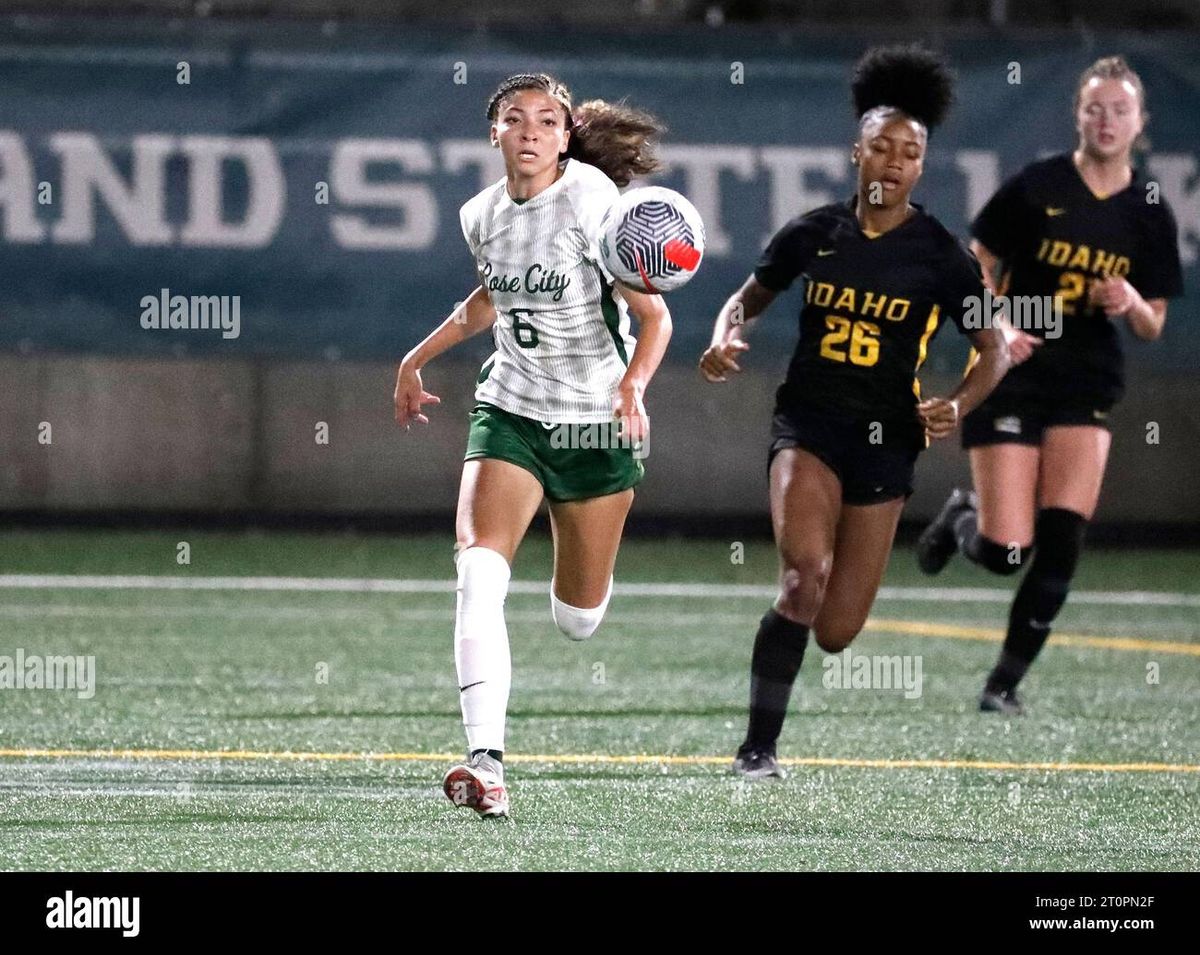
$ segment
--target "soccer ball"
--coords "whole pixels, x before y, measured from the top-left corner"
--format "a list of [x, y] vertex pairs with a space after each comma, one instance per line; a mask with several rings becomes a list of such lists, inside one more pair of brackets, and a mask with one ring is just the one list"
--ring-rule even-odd
[[618, 280], [636, 289], [655, 294], [679, 289], [692, 278], [698, 269], [705, 246], [704, 225], [695, 207], [682, 194], [663, 187], [642, 187], [625, 192], [608, 210], [601, 224], [600, 251], [606, 268]]

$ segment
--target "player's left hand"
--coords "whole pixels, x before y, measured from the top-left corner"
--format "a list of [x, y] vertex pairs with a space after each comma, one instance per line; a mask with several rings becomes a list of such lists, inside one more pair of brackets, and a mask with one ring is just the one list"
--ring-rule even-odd
[[957, 426], [959, 418], [959, 408], [957, 400], [934, 397], [920, 402], [917, 407], [917, 416], [924, 428], [928, 437], [935, 439], [943, 438], [951, 434]]
[[613, 404], [613, 414], [619, 425], [619, 433], [622, 438], [634, 442], [644, 441], [649, 431], [649, 422], [643, 401], [643, 392], [641, 387], [633, 384], [622, 382], [618, 387]]
[[1089, 289], [1089, 300], [1092, 305], [1102, 308], [1110, 318], [1126, 314], [1132, 309], [1138, 300], [1139, 295], [1135, 288], [1123, 277], [1111, 277], [1094, 282]]
[[1034, 350], [1043, 345], [1044, 340], [1025, 331], [1007, 324], [1003, 325], [1003, 333], [1009, 348], [1009, 352], [1012, 364], [1017, 365], [1027, 360], [1032, 354]]

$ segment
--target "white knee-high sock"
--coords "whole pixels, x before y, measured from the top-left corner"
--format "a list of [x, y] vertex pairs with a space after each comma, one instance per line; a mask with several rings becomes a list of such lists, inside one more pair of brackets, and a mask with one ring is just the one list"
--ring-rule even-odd
[[500, 553], [483, 547], [472, 547], [460, 552], [457, 558], [458, 579], [455, 630], [455, 656], [460, 694], [460, 703], [467, 734], [469, 750], [492, 749], [503, 751], [506, 709], [511, 683], [511, 658], [503, 610], [511, 573], [508, 563]]

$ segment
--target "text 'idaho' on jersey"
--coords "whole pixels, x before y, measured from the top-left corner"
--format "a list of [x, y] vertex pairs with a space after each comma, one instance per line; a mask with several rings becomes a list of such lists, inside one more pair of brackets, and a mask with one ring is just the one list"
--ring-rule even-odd
[[1124, 363], [1120, 336], [1103, 309], [1089, 302], [1092, 285], [1110, 277], [1123, 277], [1146, 299], [1177, 297], [1183, 290], [1175, 220], [1168, 203], [1135, 172], [1128, 187], [1107, 197], [1096, 196], [1082, 179], [1069, 153], [1033, 162], [1003, 184], [971, 224], [974, 237], [1002, 261], [1007, 276], [1006, 295], [1053, 299], [1063, 313], [1058, 337], [1050, 337], [1042, 327], [1022, 329], [1045, 340], [1026, 362], [1011, 369], [997, 391], [1036, 393], [1048, 399], [1067, 393], [1108, 408], [1124, 391]]
[[498, 317], [492, 331], [496, 350], [481, 369], [476, 399], [515, 414], [548, 423], [590, 423], [611, 421], [613, 396], [634, 348], [625, 301], [613, 295], [612, 278], [603, 267], [598, 247], [601, 219], [619, 193], [615, 184], [596, 167], [568, 158], [559, 180], [529, 200], [513, 201], [504, 178], [469, 200], [460, 211], [462, 230]]
[[799, 275], [806, 279], [799, 340], [777, 400], [781, 408], [817, 408], [861, 419], [906, 422], [913, 436], [920, 433], [914, 413], [921, 391], [916, 375], [925, 360], [930, 341], [947, 319], [965, 332], [963, 321], [970, 299], [982, 299], [983, 288], [979, 263], [950, 232], [918, 205], [904, 223], [873, 239], [862, 231], [855, 212], [856, 197], [846, 202], [831, 204], [794, 218], [773, 237], [755, 269], [755, 278], [762, 286], [777, 292], [787, 289]]

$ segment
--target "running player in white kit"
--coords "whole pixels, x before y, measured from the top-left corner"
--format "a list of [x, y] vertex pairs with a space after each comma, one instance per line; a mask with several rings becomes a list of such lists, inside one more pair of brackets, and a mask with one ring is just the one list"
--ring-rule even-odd
[[[636, 446], [648, 436], [649, 423], [642, 397], [667, 347], [673, 326], [662, 298], [617, 285], [603, 267], [598, 248], [601, 218], [630, 179], [659, 169], [648, 142], [662, 130], [652, 116], [627, 107], [592, 100], [573, 109], [568, 88], [547, 74], [522, 74], [505, 79], [489, 102], [490, 139], [505, 157], [506, 177], [469, 200], [459, 212], [463, 232], [478, 268], [480, 287], [401, 362], [395, 394], [396, 421], [429, 423], [421, 408], [440, 400], [424, 389], [420, 372], [436, 355], [490, 327], [497, 347], [479, 374], [456, 517], [457, 607], [454, 646], [469, 759], [448, 771], [442, 784], [449, 799], [486, 817], [508, 816], [509, 805], [502, 764], [511, 661], [503, 611], [513, 557], [543, 497], [548, 500], [555, 548], [550, 610], [557, 626], [569, 639], [584, 640], [599, 627], [611, 595], [613, 570], [624, 522], [644, 470]], [[639, 341], [630, 338], [628, 312], [639, 320]]]

